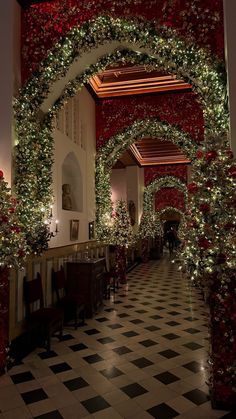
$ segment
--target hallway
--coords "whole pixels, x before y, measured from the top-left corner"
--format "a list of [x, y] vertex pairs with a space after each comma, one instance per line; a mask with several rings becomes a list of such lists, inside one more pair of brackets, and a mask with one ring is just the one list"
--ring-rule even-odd
[[168, 419], [176, 417], [185, 419], [234, 418], [228, 412], [212, 410], [208, 399], [207, 374], [206, 367], [208, 344], [208, 332], [206, 324], [206, 314], [200, 293], [195, 289], [189, 290], [187, 280], [178, 269], [177, 265], [170, 262], [168, 255], [160, 261], [152, 261], [138, 266], [128, 274], [128, 290], [124, 296], [122, 290], [112, 296], [111, 301], [104, 301], [104, 309], [93, 318], [86, 321], [86, 325], [76, 331], [72, 328], [65, 328], [63, 342], [53, 339], [52, 344], [53, 351], [48, 355], [39, 348], [23, 360], [21, 364], [13, 367], [7, 375], [0, 377], [0, 419], [15, 419], [38, 418], [56, 419], [60, 418], [73, 419], [81, 418], [144, 419], [149, 418]]

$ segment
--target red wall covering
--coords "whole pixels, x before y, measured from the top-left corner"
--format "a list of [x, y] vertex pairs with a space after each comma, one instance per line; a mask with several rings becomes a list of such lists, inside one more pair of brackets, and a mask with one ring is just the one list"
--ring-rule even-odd
[[115, 17], [134, 17], [151, 21], [157, 26], [164, 25], [175, 28], [180, 35], [191, 37], [194, 42], [200, 46], [207, 47], [215, 54], [219, 57], [223, 58], [224, 45], [223, 22], [223, 0], [173, 0], [169, 1], [163, 0], [54, 0], [52, 2], [34, 5], [22, 12], [22, 43], [23, 63], [22, 74], [24, 81], [34, 69], [35, 70], [38, 64], [46, 55], [48, 50], [65, 34], [75, 25], [81, 24], [96, 16], [103, 14], [109, 14]]
[[158, 211], [169, 206], [176, 208], [182, 211], [185, 211], [184, 199], [184, 195], [182, 191], [181, 191], [176, 188], [162, 188], [162, 189], [155, 193], [155, 210]]
[[183, 182], [187, 184], [187, 164], [180, 164], [172, 165], [168, 165], [148, 166], [144, 168], [144, 182], [145, 186], [149, 185], [152, 182], [157, 178], [163, 177], [168, 175], [169, 176], [173, 176], [177, 177]]
[[199, 104], [196, 100], [196, 94], [191, 93], [178, 93], [160, 94], [147, 96], [125, 97], [99, 101], [96, 107], [97, 146], [99, 148], [112, 136], [121, 131], [126, 127], [132, 124], [135, 120], [156, 117], [171, 124], [178, 125], [179, 128], [187, 132], [197, 141], [202, 141], [203, 137], [203, 116], [201, 108]]

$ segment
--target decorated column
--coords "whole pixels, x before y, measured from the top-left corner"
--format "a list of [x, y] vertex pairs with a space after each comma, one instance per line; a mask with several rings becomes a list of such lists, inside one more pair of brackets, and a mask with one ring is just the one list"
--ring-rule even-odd
[[201, 288], [205, 297], [205, 301], [209, 304], [210, 316], [209, 328], [210, 332], [210, 387], [213, 406], [220, 408], [231, 409], [235, 408], [236, 392], [236, 296], [236, 242], [235, 238], [236, 222], [236, 163], [233, 159], [233, 152], [225, 147], [224, 138], [214, 138], [198, 150], [194, 164], [196, 176], [194, 181], [188, 185], [190, 200], [189, 210], [187, 216], [187, 229], [185, 237], [185, 243], [184, 258], [193, 282]]

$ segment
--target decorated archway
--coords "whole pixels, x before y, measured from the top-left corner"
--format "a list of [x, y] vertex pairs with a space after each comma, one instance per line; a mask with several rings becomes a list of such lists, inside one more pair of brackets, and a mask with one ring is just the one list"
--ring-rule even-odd
[[[189, 216], [193, 216], [194, 210], [199, 207], [199, 197], [204, 190], [206, 181], [210, 180], [214, 171], [213, 185], [208, 192], [208, 200], [217, 195], [214, 205], [214, 217], [210, 218], [206, 206], [200, 210], [199, 230], [206, 235], [207, 227], [212, 230], [213, 259], [218, 259], [217, 251], [219, 244], [219, 230], [221, 225], [226, 225], [224, 213], [225, 200], [230, 198], [228, 194], [225, 198], [224, 180], [228, 178], [235, 179], [236, 168], [232, 165], [232, 157], [227, 156], [228, 140], [228, 112], [227, 108], [225, 78], [220, 65], [204, 51], [177, 38], [173, 31], [161, 29], [158, 33], [149, 23], [101, 16], [81, 26], [72, 28], [63, 41], [59, 42], [38, 68], [31, 80], [25, 85], [15, 103], [18, 144], [16, 148], [16, 192], [22, 203], [21, 212], [21, 220], [28, 230], [28, 243], [36, 253], [47, 247], [47, 242], [42, 242], [45, 235], [45, 218], [49, 217], [51, 200], [51, 172], [53, 148], [52, 131], [54, 117], [67, 99], [75, 94], [90, 77], [118, 60], [126, 62], [145, 63], [176, 74], [192, 85], [203, 107], [205, 130], [205, 142], [196, 155], [198, 162], [193, 164], [193, 179], [199, 191], [194, 195], [192, 212]], [[233, 343], [235, 337], [234, 324], [230, 323], [224, 343], [224, 357], [222, 357], [222, 347], [218, 339], [217, 328], [221, 322], [217, 315], [227, 300], [227, 312], [224, 310], [225, 318], [230, 319], [234, 303], [227, 298], [234, 276], [234, 267], [226, 262], [232, 262], [232, 251], [223, 262], [218, 263], [217, 280], [211, 279], [217, 289], [212, 288], [212, 358], [213, 362], [212, 385], [216, 399], [223, 399], [232, 403], [234, 396], [232, 388], [235, 381], [232, 355], [234, 351]], [[194, 268], [194, 278], [199, 276], [199, 259]], [[79, 68], [79, 63], [86, 54], [86, 67]], [[103, 45], [104, 53], [97, 56], [93, 53]], [[123, 43], [128, 44], [129, 50], [117, 50]], [[221, 180], [216, 170], [222, 165]], [[200, 259], [205, 259], [204, 246], [201, 251]], [[225, 289], [225, 278], [230, 278]], [[193, 241], [196, 247], [196, 235]], [[134, 53], [133, 49], [140, 51]], [[111, 51], [107, 54], [110, 47]]]
[[[183, 149], [189, 159], [193, 161], [197, 150], [197, 145], [191, 137], [176, 127], [156, 118], [141, 120], [135, 121], [132, 125], [116, 135], [110, 138], [108, 142], [98, 151], [96, 159], [96, 177], [95, 181], [96, 189], [96, 213], [97, 231], [98, 237], [104, 240], [109, 232], [107, 228], [107, 221], [112, 211], [110, 177], [112, 168], [119, 157], [132, 143], [146, 137], [154, 138], [158, 138], [164, 141], [171, 141]], [[187, 192], [186, 187], [181, 181], [176, 178], [169, 177], [169, 185], [177, 185], [184, 190], [187, 201]], [[146, 206], [150, 205], [151, 196], [155, 188], [154, 184], [154, 189], [147, 187], [147, 204], [144, 204], [144, 210], [147, 210]]]
[[[198, 94], [203, 107], [205, 126], [205, 141], [213, 133], [217, 135], [228, 132], [228, 113], [225, 107], [225, 85], [224, 74], [220, 72], [218, 67], [207, 53], [191, 45], [186, 44], [172, 33], [163, 29], [158, 34], [148, 22], [137, 23], [136, 21], [101, 16], [79, 27], [74, 27], [61, 42], [56, 45], [39, 67], [34, 76], [22, 90], [15, 103], [18, 144], [16, 148], [16, 192], [21, 198], [24, 204], [22, 208], [22, 218], [25, 224], [30, 225], [29, 241], [36, 252], [48, 247], [43, 241], [45, 230], [45, 219], [50, 214], [52, 172], [51, 174], [53, 142], [51, 133], [55, 114], [69, 97], [73, 96], [90, 77], [117, 60], [155, 65], [166, 71], [175, 71], [176, 75], [191, 83], [194, 91]], [[108, 42], [105, 49], [114, 51], [98, 59], [91, 59], [96, 55], [90, 53]], [[81, 58], [86, 55], [86, 70], [82, 71], [78, 64]], [[131, 49], [119, 51], [116, 47], [125, 42], [129, 43]], [[140, 52], [133, 52], [132, 48], [140, 49]], [[21, 177], [24, 172], [24, 183]], [[42, 109], [45, 114], [42, 119]], [[37, 241], [39, 246], [34, 246]]]
[[172, 176], [165, 176], [156, 179], [151, 183], [147, 186], [145, 187], [143, 197], [143, 206], [145, 211], [153, 209], [153, 204], [154, 196], [155, 192], [156, 192], [163, 188], [176, 188], [182, 192], [183, 192], [184, 196], [185, 206], [187, 205], [188, 199], [188, 191], [185, 183], [182, 182], [179, 178]]

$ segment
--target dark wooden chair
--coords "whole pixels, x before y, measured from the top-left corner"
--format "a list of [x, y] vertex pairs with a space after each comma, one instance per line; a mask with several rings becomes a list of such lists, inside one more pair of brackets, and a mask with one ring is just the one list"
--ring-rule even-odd
[[84, 324], [85, 318], [85, 299], [83, 295], [76, 293], [68, 292], [67, 282], [64, 269], [62, 266], [59, 271], [52, 270], [52, 285], [57, 297], [57, 306], [64, 310], [64, 324], [68, 323], [72, 319], [74, 319], [74, 326], [76, 330], [79, 324], [78, 321], [80, 319], [82, 324]]
[[45, 307], [44, 304], [42, 282], [40, 274], [38, 273], [36, 278], [32, 280], [28, 280], [24, 276], [24, 295], [26, 307], [26, 322], [29, 334], [30, 339], [34, 340], [37, 336], [37, 341], [45, 345], [47, 350], [50, 351], [51, 349], [51, 337], [57, 333], [58, 331], [60, 340], [62, 338], [63, 330], [63, 321], [64, 315], [63, 310], [53, 307]]

